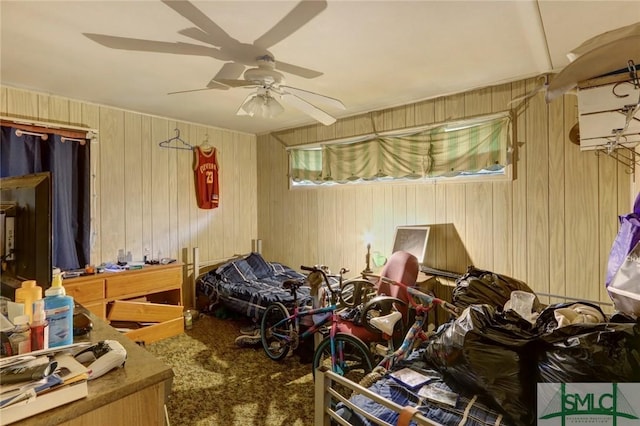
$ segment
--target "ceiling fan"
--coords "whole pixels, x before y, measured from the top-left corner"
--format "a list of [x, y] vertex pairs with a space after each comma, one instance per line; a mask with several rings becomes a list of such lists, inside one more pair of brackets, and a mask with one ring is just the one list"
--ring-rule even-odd
[[223, 84], [229, 87], [235, 87], [256, 88], [255, 92], [248, 95], [244, 100], [237, 111], [237, 115], [261, 116], [271, 118], [283, 112], [284, 108], [279, 104], [278, 99], [290, 105], [326, 125], [332, 124], [337, 120], [311, 102], [318, 103], [339, 109], [345, 109], [344, 105], [340, 100], [308, 91], [284, 85], [284, 76], [279, 72], [275, 70], [275, 62], [272, 56], [265, 55], [257, 59], [257, 67], [248, 69], [243, 73], [244, 79], [214, 79], [215, 82]]
[[[259, 91], [254, 95], [249, 95], [241, 107], [256, 96], [255, 103], [264, 99], [270, 104], [276, 97], [308, 114], [319, 121], [331, 124], [336, 119], [300, 97], [305, 95], [309, 100], [322, 102], [329, 105], [344, 109], [344, 105], [338, 100], [314, 93], [282, 85], [284, 79], [281, 72], [292, 74], [308, 79], [320, 76], [321, 72], [281, 61], [276, 62], [268, 49], [293, 33], [323, 11], [327, 6], [327, 0], [302, 0], [286, 15], [270, 29], [251, 43], [242, 43], [232, 37], [200, 10], [187, 0], [162, 0], [161, 1], [196, 26], [177, 31], [182, 35], [208, 45], [180, 42], [168, 42], [90, 33], [83, 33], [86, 37], [104, 46], [115, 49], [201, 56], [208, 56], [225, 62], [220, 69], [204, 88], [170, 93], [170, 94], [212, 89], [221, 90], [242, 86], [257, 87]], [[245, 111], [248, 115], [257, 115], [257, 110], [252, 114]], [[238, 78], [244, 73], [244, 80]], [[245, 70], [247, 66], [255, 68]]]

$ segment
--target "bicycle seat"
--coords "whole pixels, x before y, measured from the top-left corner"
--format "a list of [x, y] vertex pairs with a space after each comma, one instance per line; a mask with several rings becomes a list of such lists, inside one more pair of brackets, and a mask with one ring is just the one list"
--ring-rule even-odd
[[393, 335], [395, 325], [398, 321], [402, 319], [402, 314], [398, 311], [394, 311], [387, 315], [371, 318], [369, 320], [369, 324], [381, 331], [385, 334], [390, 336]]

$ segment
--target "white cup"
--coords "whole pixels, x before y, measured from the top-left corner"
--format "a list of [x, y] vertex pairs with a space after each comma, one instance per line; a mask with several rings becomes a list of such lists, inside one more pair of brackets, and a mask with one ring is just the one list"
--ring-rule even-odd
[[523, 291], [512, 291], [510, 299], [511, 299], [511, 308], [515, 311], [522, 317], [525, 319], [530, 320], [532, 313], [533, 303], [535, 298], [535, 294]]

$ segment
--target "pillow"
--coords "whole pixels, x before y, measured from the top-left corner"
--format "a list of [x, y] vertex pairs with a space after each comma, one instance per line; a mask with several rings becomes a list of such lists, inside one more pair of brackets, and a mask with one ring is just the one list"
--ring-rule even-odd
[[240, 260], [233, 261], [219, 269], [219, 274], [226, 280], [230, 282], [251, 281], [257, 281], [258, 279], [254, 273], [250, 265], [244, 260], [240, 258]]
[[253, 252], [245, 258], [246, 261], [250, 266], [253, 270], [253, 272], [258, 279], [261, 279], [271, 277], [274, 275], [273, 269], [268, 262], [266, 262], [262, 256], [258, 253]]

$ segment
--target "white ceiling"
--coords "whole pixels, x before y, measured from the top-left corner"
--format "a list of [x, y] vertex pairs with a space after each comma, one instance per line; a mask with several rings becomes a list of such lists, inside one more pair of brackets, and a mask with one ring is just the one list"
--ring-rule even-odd
[[[269, 49], [276, 60], [319, 71], [321, 76], [309, 79], [285, 73], [287, 85], [340, 99], [347, 106], [344, 111], [327, 108], [327, 112], [339, 118], [518, 79], [560, 69], [568, 64], [566, 54], [589, 38], [601, 33], [640, 21], [640, 1], [347, 1], [329, 0], [326, 8], [302, 27]], [[249, 92], [246, 88], [216, 89], [169, 95], [168, 92], [204, 88], [225, 62], [211, 57], [114, 49], [98, 44], [82, 34], [90, 33], [174, 43], [180, 42], [212, 47], [177, 32], [196, 25], [161, 1], [0, 1], [1, 29], [0, 81], [3, 85], [28, 89], [165, 117], [257, 134], [314, 123], [309, 117], [289, 107], [285, 113], [273, 119], [235, 116], [236, 111]], [[251, 43], [271, 28], [294, 8], [298, 1], [192, 1], [193, 5], [232, 37], [243, 43]]]

